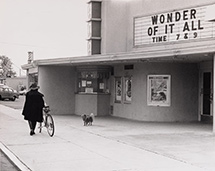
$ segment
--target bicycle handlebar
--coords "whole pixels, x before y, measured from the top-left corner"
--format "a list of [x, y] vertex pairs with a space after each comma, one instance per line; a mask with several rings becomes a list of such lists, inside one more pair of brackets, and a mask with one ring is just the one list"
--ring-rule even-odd
[[49, 106], [44, 106], [43, 111], [46, 113], [48, 113], [50, 110]]

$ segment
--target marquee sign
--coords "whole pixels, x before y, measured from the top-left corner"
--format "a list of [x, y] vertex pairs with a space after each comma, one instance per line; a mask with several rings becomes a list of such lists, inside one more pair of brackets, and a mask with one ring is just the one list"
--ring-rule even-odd
[[[134, 18], [134, 46], [137, 46], [151, 44], [158, 44], [168, 42], [174, 42], [200, 39], [207, 38], [215, 38], [215, 23], [208, 20], [208, 16], [210, 12], [214, 13], [215, 5], [205, 6], [199, 7], [180, 10], [147, 16]], [[211, 20], [215, 19], [215, 16], [214, 18]]]

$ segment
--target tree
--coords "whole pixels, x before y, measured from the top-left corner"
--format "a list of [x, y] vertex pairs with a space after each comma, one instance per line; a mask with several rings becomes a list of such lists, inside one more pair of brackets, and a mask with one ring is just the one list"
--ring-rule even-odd
[[4, 56], [0, 56], [0, 76], [1, 78], [14, 77], [16, 76], [16, 72], [14, 71], [13, 71], [12, 67], [12, 63], [10, 59], [8, 57]]

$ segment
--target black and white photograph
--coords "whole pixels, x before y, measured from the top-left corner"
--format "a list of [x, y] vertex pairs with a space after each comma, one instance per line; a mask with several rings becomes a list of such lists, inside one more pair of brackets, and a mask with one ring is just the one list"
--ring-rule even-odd
[[0, 171], [215, 171], [215, 44], [215, 0], [76, 0], [0, 0]]

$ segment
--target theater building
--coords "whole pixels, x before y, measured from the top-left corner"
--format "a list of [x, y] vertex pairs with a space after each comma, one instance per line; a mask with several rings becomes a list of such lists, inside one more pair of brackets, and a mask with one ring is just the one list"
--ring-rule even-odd
[[214, 93], [215, 39], [215, 5], [213, 0], [192, 0], [188, 1], [182, 0], [109, 0], [91, 0], [87, 2], [88, 7], [88, 50], [89, 56], [83, 56], [42, 60], [35, 60], [23, 66], [28, 72], [29, 83], [36, 80], [40, 86], [47, 102], [51, 106], [53, 114], [75, 114], [79, 115], [92, 112], [98, 115], [111, 115], [131, 119], [143, 121], [170, 122], [188, 122], [192, 121], [213, 122], [214, 108], [215, 104], [213, 100]]

